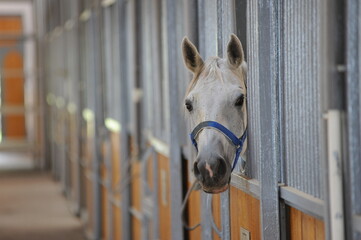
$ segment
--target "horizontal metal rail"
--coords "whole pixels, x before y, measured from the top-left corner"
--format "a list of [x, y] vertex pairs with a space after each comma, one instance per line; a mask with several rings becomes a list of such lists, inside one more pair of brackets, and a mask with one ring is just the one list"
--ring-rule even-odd
[[280, 189], [280, 197], [285, 200], [286, 203], [291, 206], [295, 208], [313, 216], [320, 219], [323, 219], [324, 215], [324, 201], [321, 200], [303, 192], [291, 187], [287, 186], [281, 186]]
[[259, 199], [260, 195], [260, 188], [258, 180], [254, 179], [248, 179], [240, 175], [238, 175], [233, 173], [231, 179], [231, 185], [244, 192], [258, 199]]

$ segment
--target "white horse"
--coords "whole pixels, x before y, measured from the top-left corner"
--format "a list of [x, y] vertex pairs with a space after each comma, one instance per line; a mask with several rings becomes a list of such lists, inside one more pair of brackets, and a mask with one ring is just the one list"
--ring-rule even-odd
[[[227, 47], [227, 58], [211, 57], [204, 62], [194, 45], [185, 37], [182, 43], [182, 49], [184, 61], [186, 66], [193, 74], [193, 78], [189, 85], [185, 99], [186, 116], [190, 123], [192, 131], [191, 138], [197, 150], [197, 155], [193, 167], [194, 174], [205, 192], [212, 193], [219, 193], [228, 189], [232, 171], [235, 165], [234, 162], [238, 160], [239, 155], [243, 155], [247, 147], [246, 138], [247, 119], [246, 96], [247, 91], [246, 75], [247, 69], [242, 46], [240, 41], [233, 33]], [[235, 138], [242, 141], [238, 143]]]

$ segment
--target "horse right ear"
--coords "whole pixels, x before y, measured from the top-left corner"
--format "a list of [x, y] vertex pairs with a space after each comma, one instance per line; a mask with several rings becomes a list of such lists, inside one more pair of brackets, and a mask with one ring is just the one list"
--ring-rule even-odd
[[182, 48], [183, 58], [186, 66], [191, 72], [195, 73], [199, 71], [203, 65], [203, 61], [196, 48], [190, 41], [187, 37], [184, 37], [183, 41], [182, 42]]

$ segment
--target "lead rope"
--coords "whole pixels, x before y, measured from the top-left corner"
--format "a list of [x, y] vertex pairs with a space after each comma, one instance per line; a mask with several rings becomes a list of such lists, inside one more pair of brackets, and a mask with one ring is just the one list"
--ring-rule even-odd
[[191, 193], [195, 188], [197, 186], [198, 182], [197, 180], [194, 180], [191, 187], [188, 190], [184, 199], [182, 203], [181, 209], [182, 223], [184, 227], [187, 231], [192, 231], [201, 226], [201, 223], [199, 223], [193, 226], [189, 226], [186, 221], [184, 212], [186, 208], [187, 203]]

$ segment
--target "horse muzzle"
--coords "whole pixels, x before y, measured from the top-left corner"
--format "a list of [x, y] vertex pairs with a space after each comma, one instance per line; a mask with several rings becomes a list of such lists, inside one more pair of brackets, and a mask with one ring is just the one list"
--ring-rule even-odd
[[207, 154], [202, 154], [200, 153], [197, 158], [193, 166], [194, 174], [197, 179], [200, 183], [204, 191], [211, 193], [216, 193], [224, 191], [228, 188], [228, 184], [230, 179], [231, 172], [231, 168], [229, 164], [226, 160], [219, 156], [215, 157], [212, 157]]

